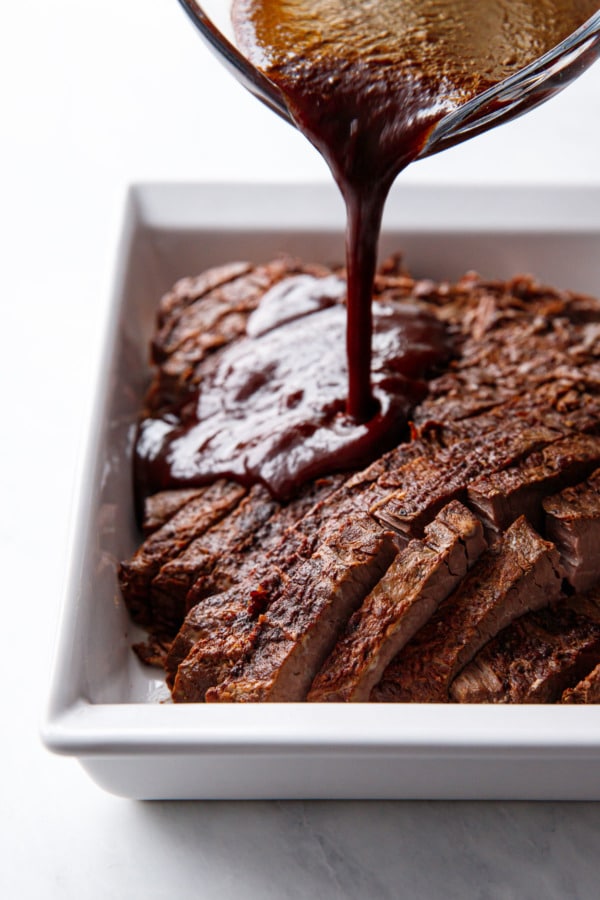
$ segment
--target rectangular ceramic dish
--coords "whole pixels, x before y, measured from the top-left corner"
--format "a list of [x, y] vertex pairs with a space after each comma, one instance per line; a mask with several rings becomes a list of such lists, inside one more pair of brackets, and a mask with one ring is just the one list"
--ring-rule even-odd
[[[231, 259], [266, 260], [283, 251], [311, 260], [337, 263], [343, 259], [343, 208], [333, 186], [135, 185], [128, 194], [115, 282], [85, 464], [79, 478], [79, 512], [73, 528], [70, 574], [43, 737], [49, 749], [77, 757], [94, 780], [109, 791], [135, 798], [465, 798], [600, 799], [600, 709], [593, 707], [409, 705], [171, 705], [156, 671], [143, 668], [129, 647], [138, 637], [117, 594], [116, 562], [130, 554], [138, 541], [132, 511], [130, 456], [134, 424], [148, 377], [147, 347], [158, 297], [179, 277]], [[425, 188], [400, 185], [388, 202], [381, 253], [401, 250], [414, 275], [454, 279], [470, 268], [500, 279], [526, 270], [557, 286], [600, 294], [600, 192], [581, 189]]]

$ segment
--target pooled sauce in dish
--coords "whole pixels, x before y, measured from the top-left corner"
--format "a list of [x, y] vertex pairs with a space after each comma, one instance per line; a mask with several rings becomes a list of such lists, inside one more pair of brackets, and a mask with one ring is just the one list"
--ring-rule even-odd
[[373, 386], [379, 409], [367, 424], [357, 425], [345, 414], [344, 404], [347, 370], [344, 352], [345, 308], [340, 301], [346, 290], [345, 282], [333, 275], [322, 279], [305, 274], [287, 278], [269, 291], [248, 321], [247, 336], [211, 358], [193, 400], [188, 398], [176, 415], [142, 421], [137, 442], [138, 488], [142, 496], [150, 490], [212, 481], [217, 476], [230, 477], [245, 484], [264, 483], [275, 497], [287, 498], [297, 486], [312, 477], [368, 464], [374, 444], [386, 451], [406, 437], [407, 417], [427, 391], [422, 376], [448, 355], [445, 329], [438, 321], [414, 305], [397, 301], [374, 304]]
[[262, 482], [277, 496], [286, 496], [309, 477], [365, 464], [402, 438], [410, 411], [424, 387], [417, 381], [447, 355], [441, 328], [429, 317], [383, 309], [372, 313], [372, 291], [380, 226], [386, 196], [396, 175], [420, 154], [434, 125], [446, 114], [523, 67], [567, 37], [599, 8], [597, 0], [321, 0], [234, 0], [232, 15], [238, 45], [254, 65], [278, 86], [298, 127], [323, 154], [344, 197], [347, 210], [346, 264], [347, 295], [345, 308], [337, 302], [346, 285], [295, 284], [300, 304], [319, 297], [310, 315], [277, 312], [289, 321], [258, 327], [260, 307], [247, 339], [216, 355], [214, 369], [203, 381], [194, 403], [162, 420], [150, 419], [142, 424], [137, 447], [137, 479], [141, 494], [166, 487], [202, 483], [224, 474], [247, 483]]

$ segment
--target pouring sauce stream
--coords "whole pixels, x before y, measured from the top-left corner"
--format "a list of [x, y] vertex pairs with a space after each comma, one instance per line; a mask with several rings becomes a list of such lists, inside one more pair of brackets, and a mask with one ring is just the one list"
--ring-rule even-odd
[[[439, 321], [418, 312], [403, 317], [397, 310], [381, 310], [374, 329], [372, 298], [379, 234], [386, 197], [397, 174], [419, 155], [432, 129], [447, 113], [526, 66], [568, 36], [598, 9], [598, 0], [234, 0], [231, 14], [239, 50], [279, 88], [298, 127], [323, 155], [344, 197], [347, 213], [346, 247], [347, 307], [339, 306], [341, 284], [315, 284], [309, 279], [277, 289], [268, 302], [276, 312], [272, 323], [222, 355], [200, 385], [194, 402], [162, 419], [144, 420], [136, 447], [137, 482], [141, 494], [167, 487], [203, 483], [224, 475], [246, 483], [264, 482], [275, 496], [288, 497], [303, 481], [331, 471], [363, 465], [402, 439], [411, 409], [423, 394], [423, 376], [449, 355]], [[294, 293], [301, 311], [297, 316], [288, 314], [290, 292]]]
[[534, 61], [582, 25], [598, 7], [597, 2], [565, 0], [234, 0], [232, 15], [238, 46], [255, 66], [278, 86], [298, 127], [323, 154], [344, 197], [347, 210], [348, 323], [346, 336], [349, 374], [347, 413], [358, 423], [366, 421], [374, 414], [375, 404], [370, 385], [371, 294], [381, 220], [387, 194], [396, 175], [420, 153], [432, 128], [447, 113]]

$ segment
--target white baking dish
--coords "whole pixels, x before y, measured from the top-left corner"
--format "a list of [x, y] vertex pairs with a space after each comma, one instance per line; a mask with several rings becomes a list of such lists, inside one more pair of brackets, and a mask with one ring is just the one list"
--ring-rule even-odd
[[[138, 540], [133, 520], [129, 457], [133, 425], [147, 380], [147, 345], [158, 297], [176, 278], [231, 259], [265, 260], [284, 250], [311, 260], [341, 261], [343, 250], [343, 208], [333, 186], [145, 185], [133, 187], [128, 194], [119, 258], [85, 466], [79, 479], [79, 512], [73, 530], [71, 568], [43, 737], [50, 750], [76, 756], [98, 784], [115, 793], [137, 798], [491, 798], [600, 799], [600, 710], [596, 707], [517, 707], [433, 705], [171, 705], [157, 673], [141, 666], [129, 647], [138, 636], [118, 596], [115, 563], [132, 552]], [[381, 254], [400, 249], [415, 275], [454, 278], [473, 267], [485, 275], [503, 277], [525, 270], [559, 286], [600, 294], [600, 191], [583, 189], [439, 188], [400, 185], [388, 203]]]

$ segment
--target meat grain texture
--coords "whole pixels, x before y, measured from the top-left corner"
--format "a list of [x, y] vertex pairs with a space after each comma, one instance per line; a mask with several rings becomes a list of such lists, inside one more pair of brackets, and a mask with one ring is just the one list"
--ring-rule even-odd
[[[136, 649], [143, 660], [164, 666], [174, 702], [240, 702], [273, 701], [348, 702], [591, 703], [600, 701], [600, 301], [551, 288], [522, 275], [507, 282], [486, 280], [470, 272], [455, 284], [415, 280], [393, 259], [376, 275], [374, 303], [413, 304], [441, 321], [453, 341], [453, 357], [443, 370], [429, 372], [426, 398], [414, 404], [410, 437], [365, 468], [309, 482], [291, 500], [274, 500], [263, 487], [245, 488], [223, 478], [208, 486], [162, 491], [145, 499], [142, 545], [118, 570], [122, 595], [134, 620], [148, 629], [148, 642]], [[154, 373], [143, 414], [169, 413], [187, 400], [224, 347], [244, 339], [249, 318], [272, 289], [299, 275], [328, 279], [334, 270], [284, 258], [259, 266], [236, 262], [179, 282], [160, 302], [152, 351]]]

